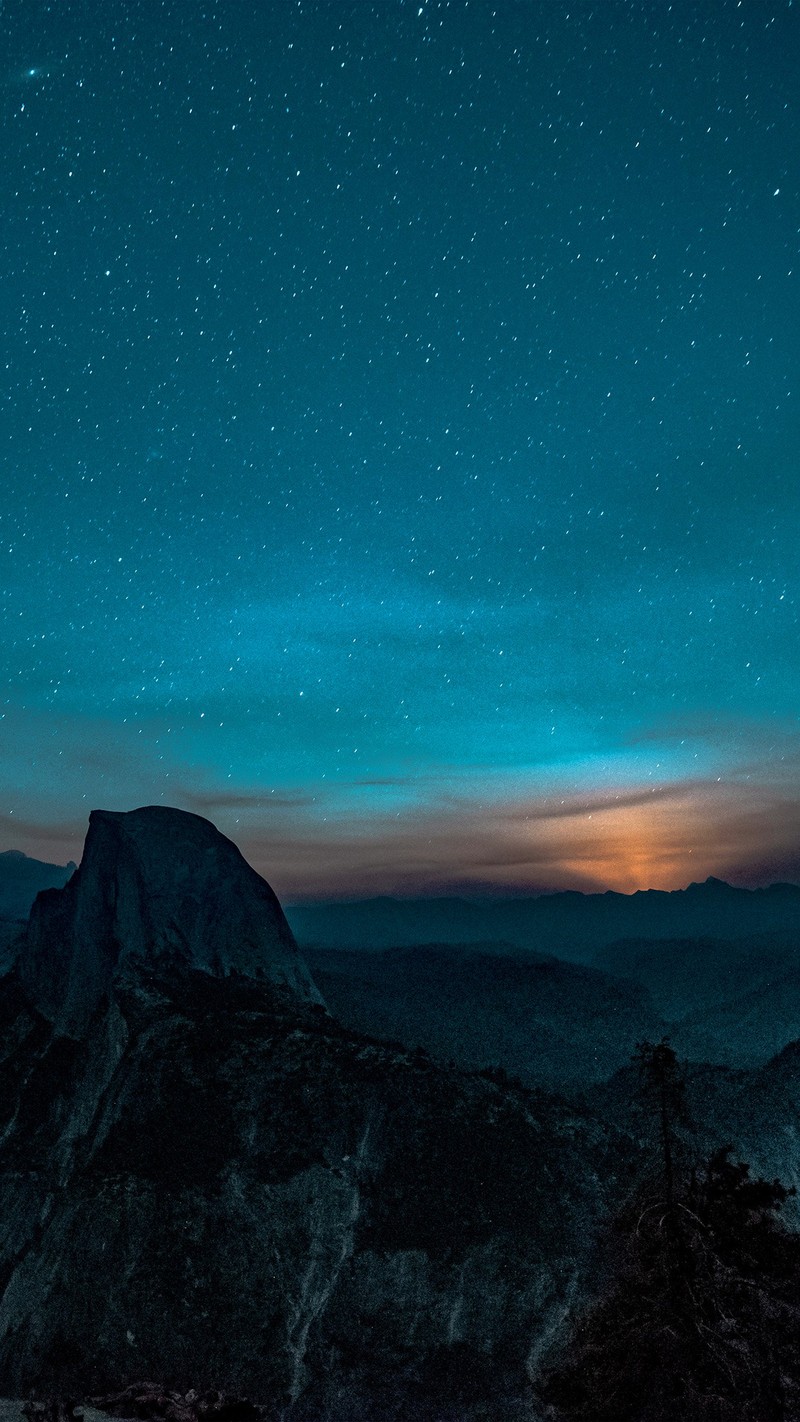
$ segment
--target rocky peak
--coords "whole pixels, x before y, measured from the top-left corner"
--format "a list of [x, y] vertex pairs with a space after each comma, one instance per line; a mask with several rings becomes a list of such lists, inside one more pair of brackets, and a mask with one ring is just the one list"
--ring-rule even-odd
[[246, 862], [236, 846], [203, 817], [172, 808], [153, 806], [126, 812], [92, 811], [81, 865], [64, 888], [45, 890], [34, 901], [19, 962], [20, 977], [31, 1002], [63, 1032], [78, 1037], [115, 979], [129, 967], [195, 968], [220, 977], [234, 973], [267, 981], [302, 1001], [321, 1001], [273, 890]]

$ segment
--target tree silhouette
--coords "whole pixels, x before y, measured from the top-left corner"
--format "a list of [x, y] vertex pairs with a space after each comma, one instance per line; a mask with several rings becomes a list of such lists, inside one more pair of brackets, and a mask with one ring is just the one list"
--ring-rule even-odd
[[675, 1138], [677, 1125], [686, 1119], [685, 1087], [675, 1052], [670, 1045], [667, 1037], [656, 1044], [646, 1041], [637, 1044], [634, 1060], [639, 1069], [643, 1105], [652, 1104], [658, 1122], [666, 1206], [671, 1211], [674, 1205], [675, 1179]]
[[795, 1422], [800, 1418], [800, 1237], [783, 1227], [777, 1215], [789, 1192], [780, 1183], [751, 1178], [748, 1165], [733, 1160], [729, 1145], [716, 1151], [702, 1165], [679, 1176], [675, 1164], [675, 1127], [683, 1107], [682, 1087], [675, 1057], [668, 1043], [639, 1045], [635, 1059], [642, 1070], [642, 1092], [658, 1123], [659, 1189], [644, 1186], [615, 1223], [613, 1275], [606, 1293], [579, 1320], [564, 1355], [540, 1385], [540, 1396], [551, 1418], [580, 1422]]

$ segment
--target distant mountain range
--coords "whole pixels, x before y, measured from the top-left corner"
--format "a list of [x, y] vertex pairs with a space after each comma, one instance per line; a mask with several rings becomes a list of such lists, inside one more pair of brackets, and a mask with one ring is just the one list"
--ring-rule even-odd
[[41, 890], [49, 888], [62, 888], [77, 867], [72, 861], [65, 866], [43, 862], [15, 850], [8, 850], [0, 854], [0, 919], [23, 920], [27, 918], [34, 899]]
[[[531, 898], [476, 902], [460, 899], [402, 900], [383, 898], [351, 903], [288, 908], [285, 913], [330, 1009], [352, 1029], [425, 1049], [468, 1070], [499, 1066], [524, 1081], [559, 1090], [602, 1081], [624, 1064], [635, 1040], [668, 1032], [678, 1052], [690, 1059], [743, 1067], [760, 1065], [800, 1034], [800, 887], [784, 883], [751, 892], [712, 878], [683, 890], [585, 895], [569, 892]], [[11, 850], [0, 855], [0, 968], [11, 961], [24, 918], [39, 890], [64, 886], [76, 867], [47, 864]]]
[[[566, 892], [523, 898], [474, 901], [461, 898], [403, 899], [385, 897], [342, 903], [284, 906], [285, 915], [299, 944], [317, 947], [382, 949], [421, 944], [483, 944], [501, 942], [576, 961], [591, 962], [599, 949], [621, 940], [735, 938], [772, 932], [800, 935], [800, 886], [781, 882], [755, 891], [735, 887], [711, 876], [706, 881], [673, 891], [646, 890], [627, 895], [611, 891], [601, 894]], [[0, 919], [26, 920], [38, 891], [63, 887], [76, 868], [74, 861], [64, 866], [43, 862], [12, 849], [0, 853]]]
[[711, 1061], [740, 1066], [759, 1066], [800, 1035], [800, 938], [795, 932], [751, 934], [733, 939], [706, 938], [675, 940], [627, 940], [605, 947], [596, 954], [595, 965], [616, 978], [625, 978], [645, 989], [659, 1014], [670, 1023], [670, 1035], [678, 1053], [695, 1061]]
[[739, 1068], [760, 1066], [800, 1035], [800, 943], [790, 935], [764, 934], [741, 939], [624, 940], [598, 951], [595, 965], [580, 964], [504, 944], [429, 944], [382, 950], [306, 948], [303, 954], [331, 1011], [352, 1029], [423, 1048], [466, 1069], [500, 1067], [526, 1084], [557, 1090], [577, 1090], [606, 1079], [627, 1063], [637, 1041], [668, 1036], [682, 1058]]
[[499, 944], [471, 945], [430, 944], [371, 953], [359, 950], [305, 949], [304, 956], [332, 1013], [350, 1028], [426, 1050], [467, 1070], [499, 1067], [528, 1086], [540, 1085], [552, 1090], [575, 1089], [604, 1080], [629, 1062], [635, 1042], [644, 1038], [658, 1039], [668, 1028], [644, 985], [586, 966]]
[[599, 948], [621, 939], [692, 939], [706, 937], [729, 939], [773, 931], [800, 936], [800, 886], [779, 883], [763, 889], [746, 890], [713, 878], [673, 892], [650, 890], [627, 895], [614, 892], [588, 895], [568, 892], [529, 898], [474, 902], [458, 898], [400, 900], [383, 898], [347, 903], [286, 907], [286, 916], [301, 946], [375, 949], [406, 946], [413, 943], [482, 943], [500, 941], [577, 961], [590, 961]]

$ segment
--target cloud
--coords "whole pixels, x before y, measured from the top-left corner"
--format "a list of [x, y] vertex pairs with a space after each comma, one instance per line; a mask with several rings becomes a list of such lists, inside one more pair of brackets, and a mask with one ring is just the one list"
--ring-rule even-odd
[[247, 832], [242, 843], [246, 853], [285, 898], [292, 900], [363, 897], [387, 893], [396, 895], [534, 893], [566, 889], [594, 892], [612, 888], [625, 892], [652, 887], [674, 889], [712, 874], [754, 886], [797, 876], [795, 846], [800, 843], [800, 810], [794, 800], [775, 794], [770, 785], [704, 780], [698, 777], [670, 784], [599, 795], [575, 795], [562, 805], [528, 796], [522, 801], [441, 803], [439, 807], [407, 811], [401, 816], [371, 817], [368, 826], [342, 816], [333, 825], [295, 826], [300, 832], [289, 836], [277, 824], [273, 833]]
[[[345, 783], [353, 787], [373, 787], [377, 788], [384, 787], [406, 787], [413, 786], [419, 783], [421, 777], [413, 775], [397, 775], [395, 776], [366, 776], [339, 783]], [[430, 780], [432, 777], [426, 775], [425, 780]]]
[[314, 794], [300, 791], [262, 792], [247, 793], [243, 792], [208, 791], [202, 792], [185, 789], [177, 790], [177, 797], [182, 808], [190, 808], [200, 814], [209, 815], [228, 810], [257, 811], [272, 811], [297, 808], [313, 804], [318, 797]]
[[88, 816], [58, 822], [5, 814], [0, 835], [0, 848], [13, 848], [48, 863], [65, 864], [69, 861], [79, 862], [88, 824]]
[[[702, 715], [645, 727], [630, 739], [649, 753], [585, 754], [575, 759], [524, 768], [401, 762], [356, 775], [273, 783], [233, 782], [200, 760], [192, 771], [155, 722], [116, 727], [104, 721], [62, 719], [56, 735], [35, 717], [17, 715], [2, 722], [10, 753], [0, 776], [0, 848], [16, 848], [56, 863], [79, 858], [90, 808], [130, 809], [143, 804], [172, 804], [212, 818], [286, 899], [349, 898], [376, 895], [531, 893], [570, 888], [578, 890], [675, 888], [712, 874], [751, 886], [800, 877], [800, 736], [792, 722], [730, 722]], [[670, 755], [669, 746], [690, 736], [717, 741], [710, 756]]]
[[[286, 901], [369, 897], [380, 893], [401, 896], [530, 894], [567, 889], [592, 892], [613, 888], [626, 892], [648, 887], [677, 888], [712, 874], [751, 888], [780, 880], [800, 881], [800, 805], [788, 796], [775, 794], [770, 785], [694, 780], [664, 786], [599, 795], [573, 796], [564, 806], [526, 797], [524, 801], [460, 802], [380, 816], [342, 813], [327, 819], [310, 813], [313, 797], [185, 790], [169, 802], [209, 814]], [[88, 815], [58, 819], [6, 816], [5, 844], [56, 862], [79, 858]]]
[[736, 774], [767, 773], [778, 766], [783, 776], [790, 770], [800, 775], [800, 728], [796, 718], [781, 716], [762, 718], [705, 711], [697, 711], [671, 717], [629, 730], [624, 737], [624, 744], [629, 747], [702, 745], [718, 754], [731, 772]]
[[660, 801], [670, 801], [694, 788], [701, 786], [704, 782], [700, 779], [645, 787], [631, 791], [609, 791], [603, 795], [587, 795], [575, 794], [555, 804], [551, 800], [533, 801], [511, 808], [503, 808], [502, 813], [503, 820], [537, 821], [556, 820], [566, 818], [584, 818], [637, 807], [656, 804]]

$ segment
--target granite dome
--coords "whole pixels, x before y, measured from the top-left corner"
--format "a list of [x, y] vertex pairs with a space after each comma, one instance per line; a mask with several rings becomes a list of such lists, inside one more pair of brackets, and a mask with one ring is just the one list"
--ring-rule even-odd
[[152, 805], [124, 813], [98, 810], [91, 813], [81, 865], [63, 889], [46, 889], [34, 902], [19, 960], [20, 977], [30, 1001], [65, 1033], [79, 1036], [116, 977], [130, 965], [195, 968], [217, 976], [236, 974], [263, 980], [304, 1001], [321, 1001], [273, 890], [245, 860], [236, 846], [203, 817], [177, 809]]

